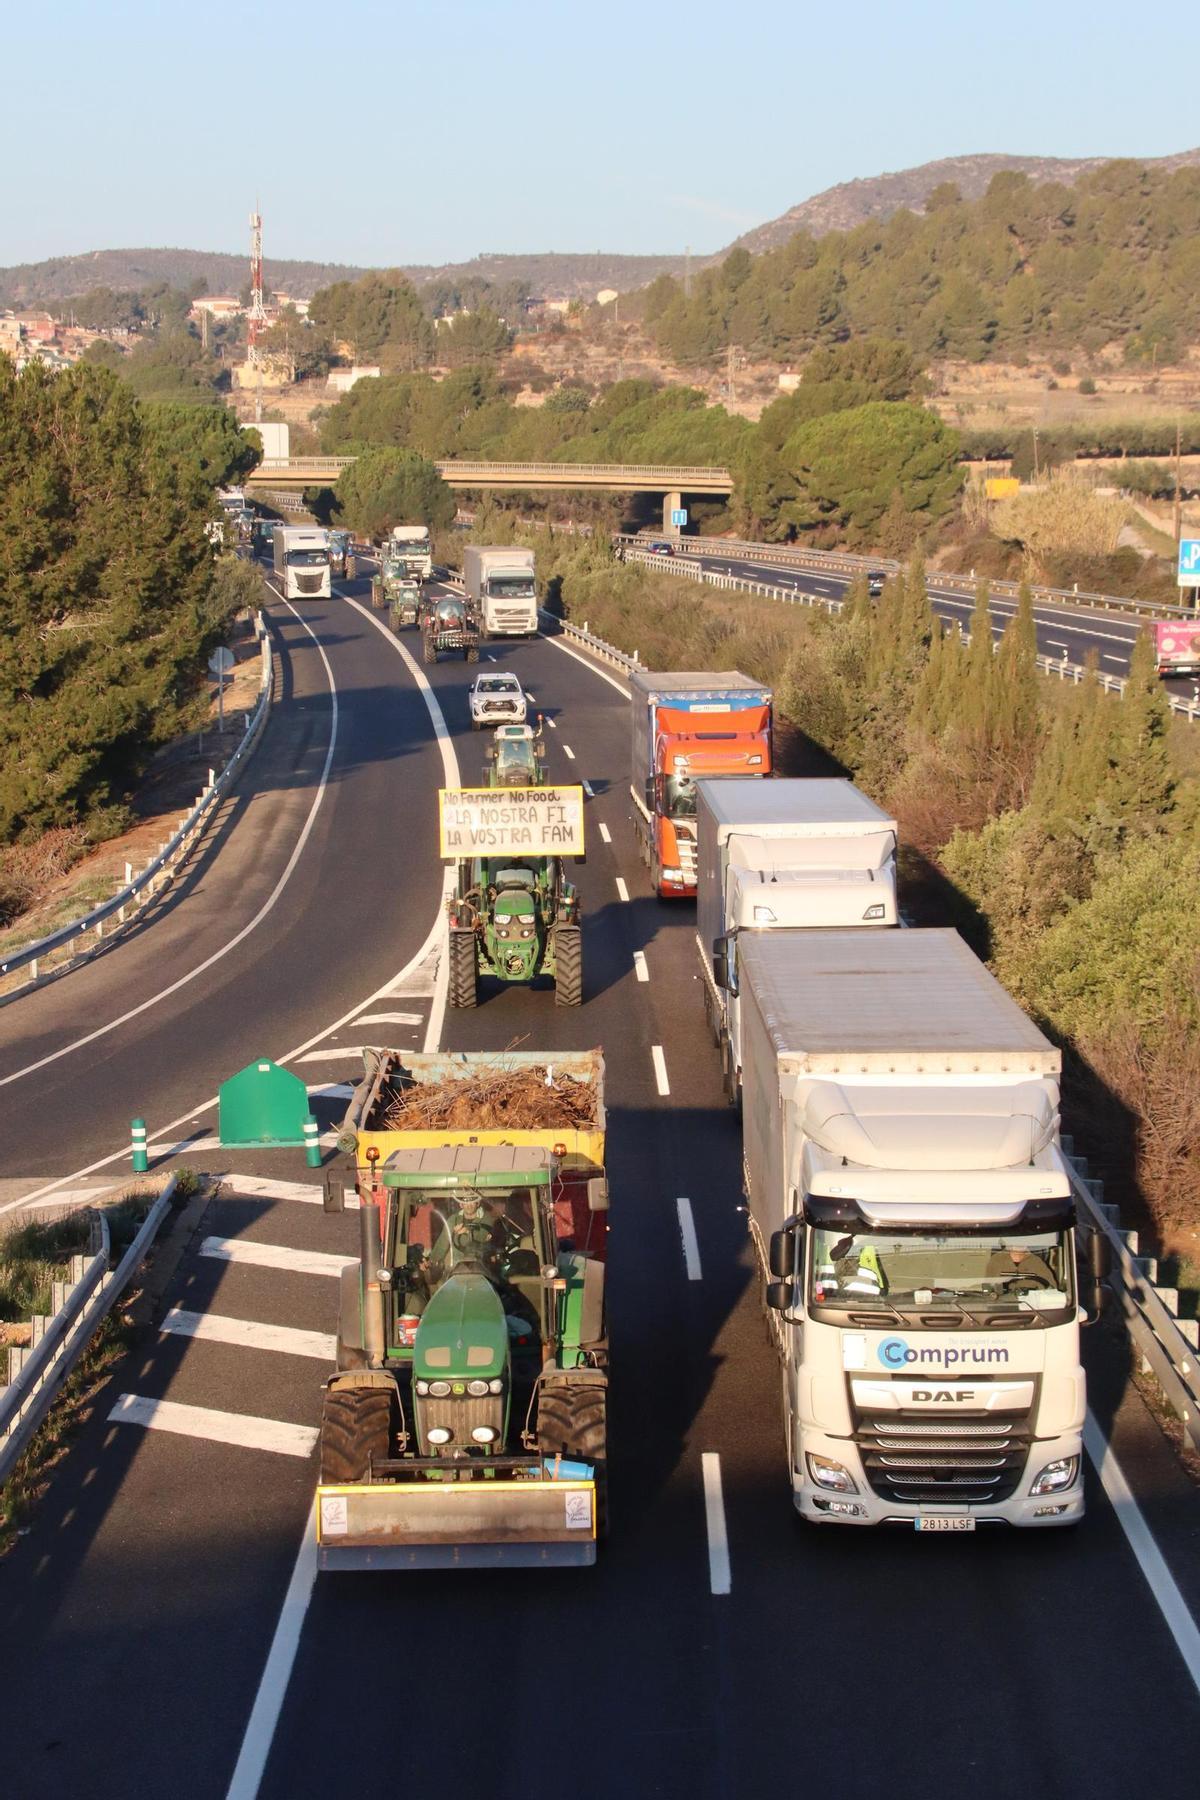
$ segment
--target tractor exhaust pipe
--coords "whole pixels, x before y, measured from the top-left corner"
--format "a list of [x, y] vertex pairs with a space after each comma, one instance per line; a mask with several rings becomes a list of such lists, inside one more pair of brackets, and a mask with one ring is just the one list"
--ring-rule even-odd
[[385, 1359], [384, 1289], [380, 1283], [382, 1248], [380, 1225], [382, 1220], [381, 1208], [364, 1195], [360, 1203], [360, 1252], [363, 1292], [363, 1343], [369, 1367], [382, 1367]]

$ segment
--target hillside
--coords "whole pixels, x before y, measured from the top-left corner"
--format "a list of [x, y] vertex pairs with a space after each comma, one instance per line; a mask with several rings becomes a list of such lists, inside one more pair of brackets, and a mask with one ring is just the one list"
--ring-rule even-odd
[[[1056, 182], [1069, 186], [1113, 159], [1109, 156], [1073, 159], [999, 154], [979, 154], [939, 159], [920, 166], [838, 184], [790, 208], [786, 213], [740, 236], [734, 243], [756, 254], [779, 246], [801, 230], [816, 236], [832, 231], [847, 231], [873, 218], [885, 219], [904, 208], [920, 213], [929, 194], [942, 183], [955, 183], [966, 201], [981, 198], [995, 174], [1012, 171], [1027, 174], [1035, 183]], [[1200, 164], [1199, 148], [1159, 158], [1137, 159], [1141, 166], [1165, 171]]]

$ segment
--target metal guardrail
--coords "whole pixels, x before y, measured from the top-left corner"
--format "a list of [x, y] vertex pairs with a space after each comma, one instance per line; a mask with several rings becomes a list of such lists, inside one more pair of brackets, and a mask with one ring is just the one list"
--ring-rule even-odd
[[55, 1312], [33, 1320], [35, 1342], [27, 1349], [9, 1349], [9, 1384], [0, 1391], [0, 1484], [4, 1484], [48, 1412], [58, 1392], [99, 1327], [136, 1272], [171, 1205], [178, 1179], [172, 1174], [115, 1271], [109, 1272], [110, 1248], [108, 1225], [103, 1210], [98, 1211], [91, 1254], [73, 1258], [71, 1283], [54, 1283]]
[[[126, 911], [133, 903], [144, 904], [168, 885], [193, 842], [240, 769], [261, 733], [271, 699], [271, 644], [263, 613], [258, 614], [256, 623], [262, 658], [259, 699], [253, 714], [248, 715], [242, 741], [218, 776], [210, 770], [210, 781], [176, 831], [144, 869], [108, 901], [35, 942], [17, 949], [0, 959], [0, 978], [24, 967], [32, 967], [32, 981], [39, 979], [39, 963], [60, 949], [72, 947], [70, 961], [81, 953], [80, 943], [92, 931], [102, 941], [106, 922], [116, 916], [119, 926], [126, 924]], [[7, 1001], [24, 991], [23, 987], [0, 998]]]
[[[850, 553], [809, 551], [746, 541], [695, 537], [679, 540], [678, 556], [700, 555], [734, 557], [749, 561], [761, 561], [818, 572], [855, 574], [876, 569], [893, 575], [903, 566], [893, 558], [860, 556]], [[1074, 589], [1065, 591], [1037, 585], [1031, 589], [1036, 603], [1123, 612], [1146, 618], [1200, 617], [1192, 608], [1146, 602]], [[929, 580], [939, 588], [973, 595], [976, 583], [974, 576], [964, 577], [931, 570]], [[988, 578], [988, 587], [993, 595], [1015, 598], [1019, 592], [1020, 583]], [[615, 542], [636, 546], [638, 538], [618, 533]]]

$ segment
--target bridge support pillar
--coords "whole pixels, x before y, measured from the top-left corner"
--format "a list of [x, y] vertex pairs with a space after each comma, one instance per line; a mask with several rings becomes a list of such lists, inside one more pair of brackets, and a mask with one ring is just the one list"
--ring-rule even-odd
[[682, 494], [678, 491], [665, 493], [663, 501], [663, 510], [662, 521], [663, 533], [677, 539], [680, 535], [681, 528], [673, 522], [672, 514], [682, 508]]

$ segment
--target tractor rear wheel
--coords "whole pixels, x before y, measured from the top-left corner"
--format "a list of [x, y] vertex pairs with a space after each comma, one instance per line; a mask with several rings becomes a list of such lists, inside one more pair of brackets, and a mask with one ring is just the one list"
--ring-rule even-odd
[[543, 1385], [539, 1392], [537, 1424], [539, 1450], [544, 1454], [559, 1454], [593, 1465], [596, 1493], [596, 1534], [598, 1539], [606, 1537], [608, 1528], [607, 1458], [607, 1418], [606, 1389], [597, 1383], [557, 1382]]
[[344, 1386], [328, 1390], [324, 1397], [320, 1442], [320, 1480], [322, 1484], [356, 1483], [366, 1479], [371, 1462], [385, 1460], [390, 1452], [393, 1410], [395, 1395], [394, 1387], [373, 1386], [359, 1388]]
[[583, 999], [582, 944], [581, 928], [575, 925], [559, 925], [554, 934], [555, 978], [555, 999], [558, 1006], [579, 1006]]
[[449, 947], [448, 997], [450, 1007], [462, 1009], [474, 1008], [477, 1003], [477, 957], [474, 931], [459, 928], [450, 930]]
[[431, 639], [427, 635], [423, 640], [423, 661], [426, 665], [436, 663], [437, 659], [437, 651]]
[[477, 644], [467, 645], [464, 654], [466, 663], [478, 663], [479, 659], [479, 650]]

